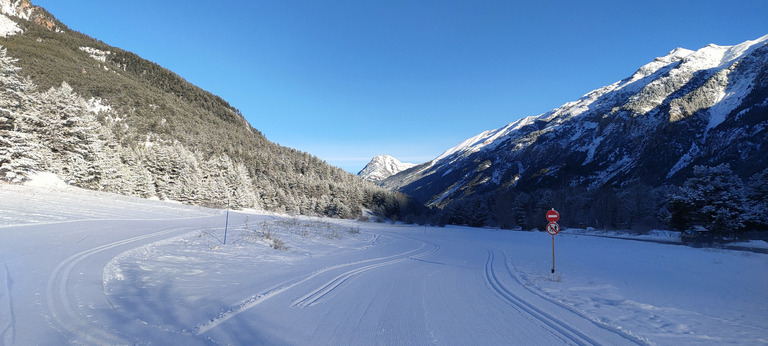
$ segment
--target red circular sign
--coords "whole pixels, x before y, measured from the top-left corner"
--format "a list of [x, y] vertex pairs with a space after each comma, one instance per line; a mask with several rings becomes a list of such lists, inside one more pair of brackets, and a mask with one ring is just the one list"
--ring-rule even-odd
[[554, 235], [558, 234], [560, 230], [560, 228], [558, 224], [554, 222], [551, 222], [547, 225], [546, 230], [549, 234]]
[[546, 216], [547, 221], [552, 222], [556, 222], [559, 220], [560, 216], [560, 214], [554, 209], [550, 209], [552, 210], [547, 211]]

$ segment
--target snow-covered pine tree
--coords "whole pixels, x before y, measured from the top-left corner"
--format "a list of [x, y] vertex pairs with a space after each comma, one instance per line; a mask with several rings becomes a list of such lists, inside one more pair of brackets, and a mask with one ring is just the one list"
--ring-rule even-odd
[[749, 211], [747, 214], [747, 222], [752, 223], [757, 229], [764, 229], [768, 228], [768, 169], [766, 169], [753, 175], [749, 180], [747, 184], [748, 189], [746, 195], [748, 202]]
[[14, 65], [15, 59], [8, 57], [6, 49], [0, 47], [0, 179], [13, 182], [22, 182], [26, 180], [29, 174], [39, 170], [41, 145], [29, 130], [33, 125], [39, 123], [38, 114], [30, 111], [35, 100], [28, 95], [35, 93], [36, 89], [33, 83], [27, 78], [23, 78], [18, 75], [20, 68]]
[[730, 237], [745, 227], [743, 215], [745, 211], [746, 201], [743, 183], [739, 177], [734, 174], [728, 164], [722, 164], [714, 167], [702, 166], [694, 166], [693, 176], [686, 181], [677, 192], [670, 196], [668, 203], [668, 207], [670, 211], [670, 223], [679, 229], [697, 225], [704, 226], [716, 235]]

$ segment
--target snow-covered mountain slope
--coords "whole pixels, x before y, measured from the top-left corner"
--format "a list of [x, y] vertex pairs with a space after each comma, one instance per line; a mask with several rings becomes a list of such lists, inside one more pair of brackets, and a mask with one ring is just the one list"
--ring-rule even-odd
[[455, 200], [508, 190], [531, 191], [542, 189], [582, 188], [593, 191], [606, 186], [621, 187], [636, 183], [653, 187], [682, 182], [696, 164], [713, 165], [728, 162], [737, 174], [746, 177], [768, 167], [768, 91], [768, 35], [733, 46], [709, 45], [696, 51], [679, 48], [643, 66], [627, 78], [595, 90], [574, 101], [540, 115], [523, 118], [499, 129], [483, 132], [446, 151], [435, 159], [388, 178], [381, 184], [408, 193], [433, 205], [444, 206]]
[[366, 180], [373, 182], [379, 182], [395, 174], [415, 166], [415, 164], [409, 163], [404, 163], [389, 155], [378, 155], [373, 158], [357, 175]]

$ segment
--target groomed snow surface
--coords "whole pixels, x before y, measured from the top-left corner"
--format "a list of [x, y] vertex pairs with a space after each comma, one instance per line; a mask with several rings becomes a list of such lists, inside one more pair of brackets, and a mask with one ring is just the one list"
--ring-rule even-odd
[[0, 184], [0, 344], [298, 344], [373, 344], [414, 345], [432, 344], [487, 345], [510, 344], [768, 344], [768, 254], [596, 237], [574, 233], [555, 236], [556, 274], [552, 275], [552, 237], [545, 233], [451, 227], [437, 228], [238, 212], [230, 212], [226, 245], [224, 241], [225, 212], [182, 205], [86, 191], [64, 186], [25, 186]]

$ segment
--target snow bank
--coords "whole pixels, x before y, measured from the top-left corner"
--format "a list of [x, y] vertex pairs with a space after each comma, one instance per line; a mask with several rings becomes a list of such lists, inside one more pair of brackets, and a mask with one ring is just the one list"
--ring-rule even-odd
[[47, 172], [40, 172], [34, 174], [30, 176], [30, 180], [24, 184], [28, 186], [39, 187], [58, 187], [60, 188], [69, 186], [64, 181], [59, 178], [56, 174]]
[[560, 233], [567, 234], [609, 237], [624, 239], [653, 240], [663, 242], [680, 242], [680, 232], [667, 230], [652, 230], [645, 234], [639, 234], [618, 230], [600, 230], [590, 227], [585, 229], [575, 228], [563, 228]]
[[203, 215], [221, 215], [223, 211], [163, 201], [152, 201], [140, 198], [84, 189], [66, 185], [55, 174], [42, 172], [34, 175], [32, 180], [23, 185], [9, 184], [0, 184], [0, 228], [15, 226], [67, 222], [79, 220], [107, 220], [111, 219], [132, 220], [167, 218], [185, 218]]

